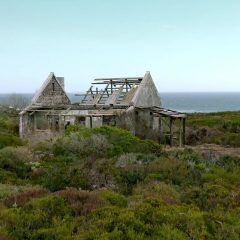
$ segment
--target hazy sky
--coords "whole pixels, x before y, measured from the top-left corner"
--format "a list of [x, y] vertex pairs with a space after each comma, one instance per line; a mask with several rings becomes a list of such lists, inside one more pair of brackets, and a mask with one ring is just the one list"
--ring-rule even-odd
[[97, 77], [108, 77], [141, 76], [149, 69], [160, 92], [171, 91], [240, 91], [240, 0], [0, 0], [0, 92], [33, 92], [40, 87], [51, 70], [58, 76], [64, 76], [67, 92], [74, 92], [85, 91], [93, 79]]

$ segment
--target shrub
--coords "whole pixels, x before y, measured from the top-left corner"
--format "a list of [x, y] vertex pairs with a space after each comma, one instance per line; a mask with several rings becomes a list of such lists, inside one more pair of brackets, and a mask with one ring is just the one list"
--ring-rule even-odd
[[210, 171], [207, 172], [202, 175], [202, 182], [206, 182], [211, 183], [220, 184], [226, 187], [229, 187], [234, 185], [238, 185], [240, 181], [240, 169], [238, 168], [233, 169], [235, 170], [229, 171], [228, 171], [222, 168], [217, 167], [213, 167]]
[[131, 194], [133, 187], [138, 183], [142, 181], [146, 178], [147, 175], [146, 168], [144, 165], [138, 164], [129, 164], [123, 168], [119, 168], [119, 174], [117, 179], [118, 183], [120, 186], [121, 192], [124, 194]]
[[183, 233], [187, 234], [190, 239], [205, 239], [206, 235], [206, 230], [203, 217], [200, 211], [196, 208], [192, 206], [186, 206], [168, 205], [162, 204], [162, 202], [157, 199], [149, 199], [145, 202], [135, 207], [136, 214], [145, 225], [162, 226], [167, 224], [173, 228], [171, 229], [177, 229]]
[[91, 156], [96, 157], [102, 157], [106, 155], [106, 153], [110, 146], [107, 140], [104, 135], [98, 134], [93, 134], [89, 136], [86, 136], [80, 135], [76, 133], [71, 133], [71, 134], [65, 137], [58, 139], [54, 146], [54, 152], [56, 155], [69, 154], [75, 154], [80, 156], [81, 157]]
[[163, 181], [167, 183], [171, 183], [177, 185], [181, 185], [186, 183], [186, 180], [189, 176], [188, 166], [187, 166], [186, 162], [180, 160], [176, 158], [163, 158], [158, 160], [157, 160], [150, 163], [147, 169], [149, 179], [150, 178], [152, 178], [158, 180]]
[[31, 176], [33, 182], [40, 184], [51, 191], [56, 191], [61, 190], [67, 187], [73, 187], [86, 189], [90, 188], [88, 177], [83, 170], [81, 166], [75, 165], [72, 161], [75, 161], [71, 157], [63, 156], [57, 156], [48, 162], [42, 163], [40, 167], [37, 172], [33, 172]]
[[106, 205], [106, 201], [97, 194], [96, 192], [80, 191], [74, 188], [65, 188], [67, 189], [61, 191], [57, 193], [59, 195], [67, 201], [70, 206], [70, 207], [74, 212], [76, 216], [86, 215], [96, 209], [102, 207]]
[[222, 128], [227, 131], [234, 133], [240, 133], [240, 119], [236, 119], [234, 120], [230, 120], [224, 121]]
[[127, 199], [123, 196], [119, 194], [109, 191], [103, 191], [102, 193], [101, 191], [101, 196], [110, 202], [112, 205], [120, 207], [126, 207], [127, 205]]
[[67, 205], [64, 199], [59, 196], [50, 195], [46, 197], [32, 200], [26, 204], [25, 204], [23, 208], [15, 209], [11, 209], [3, 212], [1, 218], [0, 216], [0, 221], [3, 221], [6, 226], [6, 228], [11, 234], [15, 239], [35, 239], [31, 236], [34, 236], [40, 229], [44, 229], [50, 228], [54, 226], [56, 221], [59, 225], [59, 219], [62, 224], [64, 217], [71, 216], [72, 212], [70, 208]]
[[[166, 206], [159, 201], [153, 199], [136, 206], [132, 209], [125, 208], [109, 207], [94, 211], [85, 221], [87, 220], [87, 228], [81, 225], [79, 233], [79, 239], [147, 239], [206, 239], [206, 230], [203, 217], [201, 213], [198, 209], [184, 206]], [[171, 229], [172, 234], [168, 235]]]
[[13, 183], [18, 183], [20, 182], [18, 178], [17, 177], [16, 173], [11, 172], [0, 168], [0, 182], [3, 183], [10, 183], [15, 184]]
[[0, 183], [0, 200], [5, 200], [5, 199], [16, 195], [20, 193], [33, 190], [35, 188], [31, 185], [25, 185], [21, 186], [21, 185], [4, 184]]
[[225, 169], [228, 171], [233, 171], [240, 167], [240, 159], [239, 157], [225, 156], [223, 157], [222, 157], [216, 160], [215, 165]]
[[240, 147], [240, 138], [239, 133], [231, 133], [227, 132], [225, 133], [223, 132], [217, 136], [211, 137], [205, 140], [207, 141], [204, 142], [209, 143], [213, 143], [225, 146]]
[[4, 200], [4, 204], [8, 207], [14, 207], [12, 206], [20, 207], [24, 206], [27, 202], [34, 198], [37, 198], [45, 196], [48, 192], [46, 189], [40, 187], [40, 188], [33, 189], [25, 192], [19, 193], [15, 195], [13, 195], [9, 197]]
[[27, 149], [23, 147], [15, 148], [11, 147], [7, 147], [5, 148], [0, 150], [0, 168], [16, 173], [17, 176], [21, 178], [26, 178], [28, 177], [30, 172], [31, 172], [31, 167], [29, 164], [30, 161], [33, 161], [33, 156], [31, 152]]
[[[75, 133], [79, 138], [84, 137], [82, 138], [87, 139], [92, 136], [96, 136], [94, 138], [99, 135], [104, 136], [107, 140], [108, 147], [107, 152], [109, 157], [117, 156], [124, 153], [130, 152], [151, 153], [158, 154], [158, 155], [162, 153], [162, 149], [160, 145], [153, 141], [147, 140], [142, 140], [135, 136], [134, 136], [129, 132], [125, 130], [119, 128], [107, 126], [103, 126], [99, 128], [90, 129], [86, 128], [82, 128], [77, 126], [72, 126], [67, 129], [66, 134], [67, 136], [71, 136], [72, 133]], [[106, 148], [102, 148], [103, 153]]]
[[16, 119], [13, 119], [5, 117], [6, 118], [0, 117], [0, 131], [5, 133], [14, 134], [14, 135], [18, 134], [18, 130], [19, 130], [18, 126], [17, 121], [14, 120]]
[[133, 153], [132, 153], [125, 153], [117, 157], [116, 166], [117, 167], [124, 167], [131, 164], [140, 164], [138, 165], [145, 164], [149, 164], [147, 163], [151, 162], [156, 159], [156, 155], [152, 154]]
[[165, 203], [170, 204], [176, 204], [180, 202], [180, 194], [175, 190], [173, 186], [170, 185], [163, 182], [153, 181], [147, 182], [149, 181], [144, 181], [146, 182], [140, 183], [133, 189], [133, 198], [136, 203], [140, 200], [144, 200], [150, 198], [157, 198], [163, 200]]
[[240, 206], [240, 193], [238, 189], [230, 189], [225, 187], [221, 185], [205, 183], [202, 187], [197, 187], [188, 189], [182, 196], [182, 201], [188, 204], [192, 204], [193, 203], [197, 205], [200, 209], [207, 211], [214, 209], [218, 207], [221, 207], [225, 209], [230, 209], [235, 208]]
[[240, 212], [239, 213], [239, 208], [234, 210], [226, 211], [220, 208], [217, 208], [210, 211], [204, 213], [204, 217], [205, 223], [206, 226], [209, 234], [209, 239], [239, 239], [240, 237], [240, 220], [239, 216]]
[[11, 236], [7, 236], [7, 233], [2, 233], [0, 228], [0, 240], [9, 240], [13, 239], [9, 237]]
[[21, 146], [25, 145], [25, 142], [21, 139], [18, 137], [11, 134], [5, 133], [0, 133], [0, 149], [8, 146]]

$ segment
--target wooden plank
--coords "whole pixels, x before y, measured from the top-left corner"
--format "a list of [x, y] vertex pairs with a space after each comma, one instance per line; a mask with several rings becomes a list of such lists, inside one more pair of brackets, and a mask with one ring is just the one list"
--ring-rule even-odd
[[126, 78], [128, 80], [136, 80], [140, 81], [144, 78], [142, 77], [123, 77], [119, 78], [97, 78], [93, 80], [96, 81], [103, 81], [118, 80], [124, 80], [125, 82]]

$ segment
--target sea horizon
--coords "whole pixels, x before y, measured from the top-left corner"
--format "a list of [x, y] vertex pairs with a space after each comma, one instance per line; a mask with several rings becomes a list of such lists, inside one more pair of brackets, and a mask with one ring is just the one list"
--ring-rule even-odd
[[[225, 92], [159, 92], [161, 99], [162, 103], [162, 107], [186, 113], [195, 113], [193, 112], [200, 113], [220, 112], [233, 111], [240, 111], [240, 91], [232, 92], [227, 91]], [[30, 103], [32, 97], [33, 97], [34, 93], [0, 93], [0, 104], [6, 104], [12, 96], [17, 96], [23, 98]], [[68, 95], [72, 103], [76, 103], [80, 101], [80, 97], [75, 95], [75, 93], [70, 93], [69, 91]]]

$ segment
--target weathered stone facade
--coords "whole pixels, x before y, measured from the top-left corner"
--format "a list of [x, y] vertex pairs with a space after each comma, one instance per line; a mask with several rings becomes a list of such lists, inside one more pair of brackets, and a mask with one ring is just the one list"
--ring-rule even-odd
[[55, 77], [54, 73], [50, 73], [48, 77], [41, 88], [35, 95], [32, 101], [32, 104], [36, 105], [47, 106], [62, 105], [66, 105], [71, 104], [71, 103], [64, 89], [64, 78], [62, 77]]
[[[161, 101], [156, 87], [149, 72], [146, 72], [145, 77], [129, 78], [117, 78], [95, 79], [88, 91], [80, 97], [82, 97], [80, 104], [72, 104], [64, 90], [64, 78], [55, 77], [54, 73], [50, 73], [47, 79], [32, 100], [32, 104], [22, 111], [20, 115], [20, 136], [33, 141], [47, 139], [63, 133], [67, 126], [71, 124], [76, 124], [91, 128], [107, 125], [115, 126], [129, 130], [134, 134], [143, 138], [149, 138], [159, 140], [169, 136], [170, 145], [173, 143], [174, 135], [174, 129], [173, 124], [175, 120], [180, 119], [180, 126], [178, 135], [180, 144], [184, 143], [185, 121], [185, 115], [169, 110], [161, 108]], [[96, 85], [104, 87], [99, 89]]]

